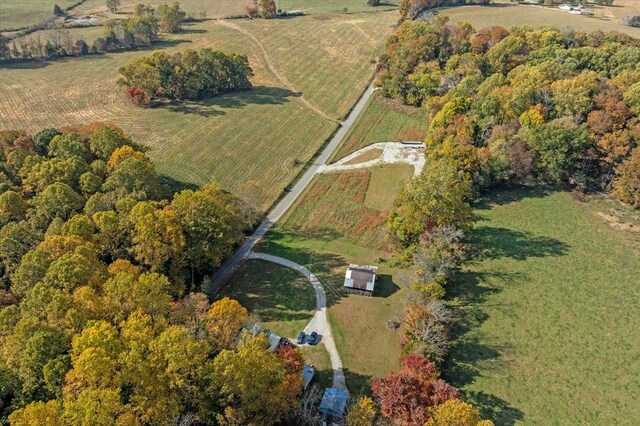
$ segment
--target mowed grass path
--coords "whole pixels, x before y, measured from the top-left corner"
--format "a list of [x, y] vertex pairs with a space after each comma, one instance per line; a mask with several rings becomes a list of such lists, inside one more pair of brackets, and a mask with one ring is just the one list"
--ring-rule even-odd
[[501, 425], [514, 423], [566, 425], [640, 424], [640, 338], [640, 233], [613, 227], [601, 217], [600, 204], [580, 204], [564, 192], [519, 189], [499, 191], [488, 196], [477, 207], [478, 223], [468, 237], [477, 250], [468, 268], [449, 284], [448, 295], [463, 310], [457, 331], [458, 339], [451, 352], [452, 363], [446, 370], [445, 378], [462, 389], [467, 398]]
[[[396, 317], [403, 304], [404, 293], [398, 283], [402, 271], [388, 267], [382, 260], [390, 256], [390, 247], [387, 239], [386, 220], [396, 191], [408, 181], [414, 170], [409, 166], [395, 165], [348, 172], [318, 175], [298, 202], [258, 246], [257, 250], [281, 256], [311, 268], [323, 282], [328, 300], [328, 316], [345, 369], [348, 389], [355, 395], [361, 392], [369, 393], [371, 378], [381, 377], [398, 366], [401, 332], [388, 330], [385, 322]], [[380, 267], [375, 298], [342, 293], [345, 270], [350, 263], [372, 264]]]
[[184, 183], [200, 184], [215, 180], [227, 189], [236, 190], [249, 180], [257, 181], [262, 191], [260, 202], [264, 208], [269, 206], [331, 134], [338, 124], [314, 112], [297, 98], [301, 95], [328, 116], [339, 118], [345, 115], [367, 86], [374, 67], [370, 62], [380, 51], [396, 17], [395, 11], [354, 15], [331, 16], [321, 20], [310, 17], [281, 20], [238, 20], [232, 22], [260, 40], [269, 60], [278, 72], [294, 85], [295, 91], [291, 90], [268, 67], [264, 53], [252, 38], [235, 29], [210, 21], [191, 26], [183, 33], [171, 37], [156, 47], [175, 52], [188, 48], [198, 49], [208, 47], [247, 54], [255, 73], [254, 90], [231, 94], [181, 106], [147, 109], [137, 108], [125, 99], [122, 88], [116, 85], [118, 67], [149, 51], [129, 52], [40, 64], [33, 63], [0, 68], [0, 128], [24, 129], [32, 133], [44, 127], [57, 127], [96, 121], [112, 122], [120, 126], [136, 140], [151, 147], [150, 155], [162, 173]]
[[490, 6], [470, 6], [441, 9], [440, 14], [448, 16], [453, 24], [465, 20], [472, 24], [476, 29], [496, 25], [508, 28], [519, 25], [530, 25], [535, 27], [550, 26], [561, 28], [569, 27], [575, 30], [591, 32], [600, 30], [605, 32], [612, 31], [624, 32], [634, 37], [640, 38], [640, 28], [633, 28], [620, 24], [618, 19], [606, 20], [592, 17], [570, 14], [563, 11], [539, 7], [521, 6], [510, 4], [501, 4]]

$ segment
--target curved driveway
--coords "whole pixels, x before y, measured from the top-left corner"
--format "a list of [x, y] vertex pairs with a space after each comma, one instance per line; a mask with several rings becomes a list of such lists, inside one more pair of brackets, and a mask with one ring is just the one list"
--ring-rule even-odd
[[316, 309], [313, 317], [307, 326], [305, 327], [304, 332], [308, 334], [313, 331], [317, 332], [320, 336], [330, 357], [333, 374], [333, 387], [341, 389], [348, 392], [346, 386], [342, 363], [333, 337], [331, 327], [327, 319], [326, 295], [320, 280], [306, 268], [290, 260], [264, 253], [259, 253], [253, 252], [246, 258], [251, 259], [258, 259], [278, 264], [294, 270], [304, 276], [312, 284], [316, 298]]

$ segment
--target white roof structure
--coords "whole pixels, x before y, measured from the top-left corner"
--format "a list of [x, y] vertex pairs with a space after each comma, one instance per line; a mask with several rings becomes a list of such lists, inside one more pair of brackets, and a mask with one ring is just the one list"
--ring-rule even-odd
[[375, 288], [375, 281], [378, 268], [374, 266], [367, 266], [351, 264], [348, 268], [345, 275], [344, 287], [351, 289], [365, 291], [373, 293]]

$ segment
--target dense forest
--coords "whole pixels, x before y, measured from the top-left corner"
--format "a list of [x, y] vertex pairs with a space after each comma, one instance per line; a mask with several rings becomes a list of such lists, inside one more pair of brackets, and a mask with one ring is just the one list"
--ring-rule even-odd
[[[402, 317], [402, 351], [409, 356], [423, 356], [437, 365], [446, 360], [450, 342], [449, 330], [457, 317], [443, 300], [447, 286], [465, 259], [465, 232], [472, 227], [474, 219], [471, 202], [489, 188], [508, 184], [560, 186], [569, 190], [581, 201], [589, 192], [605, 192], [637, 208], [640, 202], [640, 41], [618, 33], [585, 33], [549, 28], [514, 27], [509, 31], [499, 26], [477, 30], [467, 23], [449, 25], [446, 17], [437, 16], [431, 24], [424, 21], [404, 22], [388, 40], [385, 52], [380, 59], [377, 83], [384, 95], [424, 109], [429, 123], [426, 139], [426, 163], [422, 173], [400, 192], [388, 222], [390, 233], [397, 246], [396, 262], [413, 270]], [[407, 390], [401, 385], [388, 395], [379, 393], [379, 384], [374, 383], [374, 393], [378, 396], [382, 416], [405, 419], [412, 407], [390, 396]], [[476, 417], [469, 423], [441, 423], [446, 424], [475, 424]], [[395, 404], [386, 404], [385, 395]]]
[[[429, 127], [426, 139], [428, 161], [424, 173], [403, 192], [398, 206], [391, 219], [392, 233], [401, 247], [416, 247], [424, 235], [439, 226], [452, 225], [464, 230], [470, 224], [470, 213], [466, 202], [485, 188], [506, 183], [562, 185], [583, 192], [604, 191], [633, 206], [640, 206], [640, 41], [619, 33], [585, 33], [549, 28], [516, 27], [509, 31], [500, 27], [485, 28], [477, 31], [468, 24], [448, 25], [446, 17], [438, 17], [432, 25], [426, 22], [405, 22], [388, 41], [386, 51], [381, 60], [378, 82], [385, 96], [397, 98], [406, 104], [420, 106], [428, 113]], [[429, 195], [440, 184], [448, 189], [434, 198]], [[441, 206], [434, 210], [433, 203]]]
[[33, 135], [12, 131], [0, 132], [0, 422], [15, 425], [117, 425], [270, 424], [295, 418], [301, 383], [302, 358], [298, 350], [287, 348], [271, 354], [265, 337], [247, 335], [236, 345], [239, 329], [252, 323], [246, 309], [228, 298], [211, 304], [203, 293], [194, 293], [193, 279], [213, 270], [232, 249], [256, 218], [240, 199], [212, 184], [174, 194], [164, 186], [143, 150], [114, 125], [96, 124], [64, 129], [47, 129]]

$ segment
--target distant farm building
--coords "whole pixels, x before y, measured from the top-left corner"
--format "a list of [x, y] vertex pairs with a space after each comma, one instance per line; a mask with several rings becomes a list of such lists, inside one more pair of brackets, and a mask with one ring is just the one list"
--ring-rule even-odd
[[365, 295], [372, 296], [375, 290], [376, 277], [378, 268], [374, 266], [366, 266], [351, 264], [348, 268], [345, 275], [344, 288], [346, 292]]
[[333, 419], [342, 419], [344, 416], [349, 394], [344, 390], [333, 388], [327, 388], [323, 396], [319, 409], [322, 414]]

